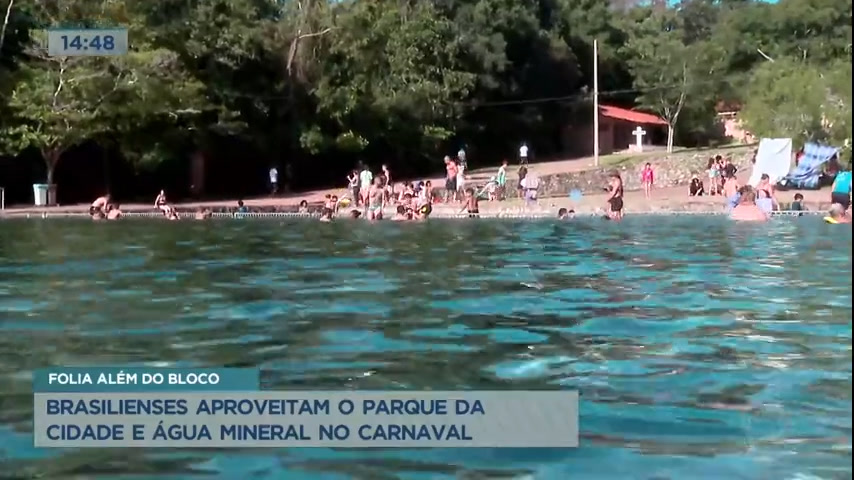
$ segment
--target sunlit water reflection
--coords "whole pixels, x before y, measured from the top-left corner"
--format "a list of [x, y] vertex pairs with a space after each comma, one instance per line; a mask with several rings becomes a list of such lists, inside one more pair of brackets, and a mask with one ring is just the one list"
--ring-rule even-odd
[[[77, 221], [3, 221], [0, 229], [0, 478], [137, 478], [182, 479], [200, 475], [212, 479], [432, 479], [451, 478], [584, 479], [617, 478], [766, 479], [851, 478], [851, 401], [852, 237], [850, 227], [827, 225], [815, 218], [776, 219], [767, 225], [738, 225], [721, 218], [630, 218], [619, 224], [590, 219], [569, 222], [435, 221], [424, 224], [341, 222], [216, 221], [208, 223], [133, 221], [99, 224]], [[220, 451], [39, 450], [32, 448], [30, 371], [43, 366], [98, 364], [260, 366], [265, 389], [581, 389], [582, 448], [574, 450], [347, 450], [313, 449]]]

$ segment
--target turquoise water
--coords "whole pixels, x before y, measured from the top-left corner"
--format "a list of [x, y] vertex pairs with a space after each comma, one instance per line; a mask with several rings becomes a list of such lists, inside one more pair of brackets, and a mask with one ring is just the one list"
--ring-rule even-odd
[[[739, 225], [718, 217], [635, 217], [618, 224], [591, 219], [570, 222], [438, 221], [417, 224], [287, 221], [172, 222], [136, 220], [96, 224], [84, 221], [2, 221], [0, 231], [0, 478], [131, 479], [611, 479], [832, 479], [851, 477], [851, 400], [852, 238], [850, 226], [832, 226], [812, 217], [776, 219], [766, 225]], [[581, 392], [581, 447], [573, 450], [343, 450], [321, 449], [257, 450], [42, 450], [32, 448], [30, 371], [39, 367], [72, 364], [128, 364], [210, 366], [259, 366], [265, 389], [515, 389], [578, 388]]]

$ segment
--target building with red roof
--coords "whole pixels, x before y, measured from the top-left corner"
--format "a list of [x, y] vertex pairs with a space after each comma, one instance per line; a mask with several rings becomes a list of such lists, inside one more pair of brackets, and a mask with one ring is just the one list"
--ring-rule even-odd
[[[659, 116], [649, 113], [607, 105], [599, 105], [599, 151], [602, 156], [614, 152], [633, 149], [636, 143], [636, 138], [633, 132], [639, 127], [646, 132], [642, 141], [644, 145], [661, 145], [666, 143], [667, 122]], [[570, 127], [565, 131], [564, 138], [566, 149], [574, 155], [587, 156], [593, 154], [593, 128], [591, 120], [587, 125]]]

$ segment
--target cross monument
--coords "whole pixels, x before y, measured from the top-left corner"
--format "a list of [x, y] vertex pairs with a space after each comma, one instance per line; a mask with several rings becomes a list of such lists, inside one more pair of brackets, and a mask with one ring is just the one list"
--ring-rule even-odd
[[631, 133], [636, 137], [636, 149], [639, 153], [643, 151], [643, 138], [646, 133], [640, 126], [637, 126], [635, 130]]

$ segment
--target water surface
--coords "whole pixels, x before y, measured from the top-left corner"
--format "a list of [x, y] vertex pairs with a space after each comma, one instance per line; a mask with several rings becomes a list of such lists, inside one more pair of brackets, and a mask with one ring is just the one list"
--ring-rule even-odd
[[[828, 225], [813, 217], [775, 219], [767, 225], [738, 225], [720, 217], [632, 217], [619, 224], [589, 218], [571, 222], [437, 221], [415, 224], [257, 220], [226, 220], [203, 223], [136, 220], [96, 224], [81, 220], [0, 221], [0, 478], [181, 479], [581, 479], [764, 479], [851, 478], [851, 404], [852, 228]], [[264, 389], [580, 389], [582, 447], [574, 450], [369, 450], [299, 449], [257, 450], [57, 450], [32, 448], [30, 371], [47, 365], [260, 366]]]

